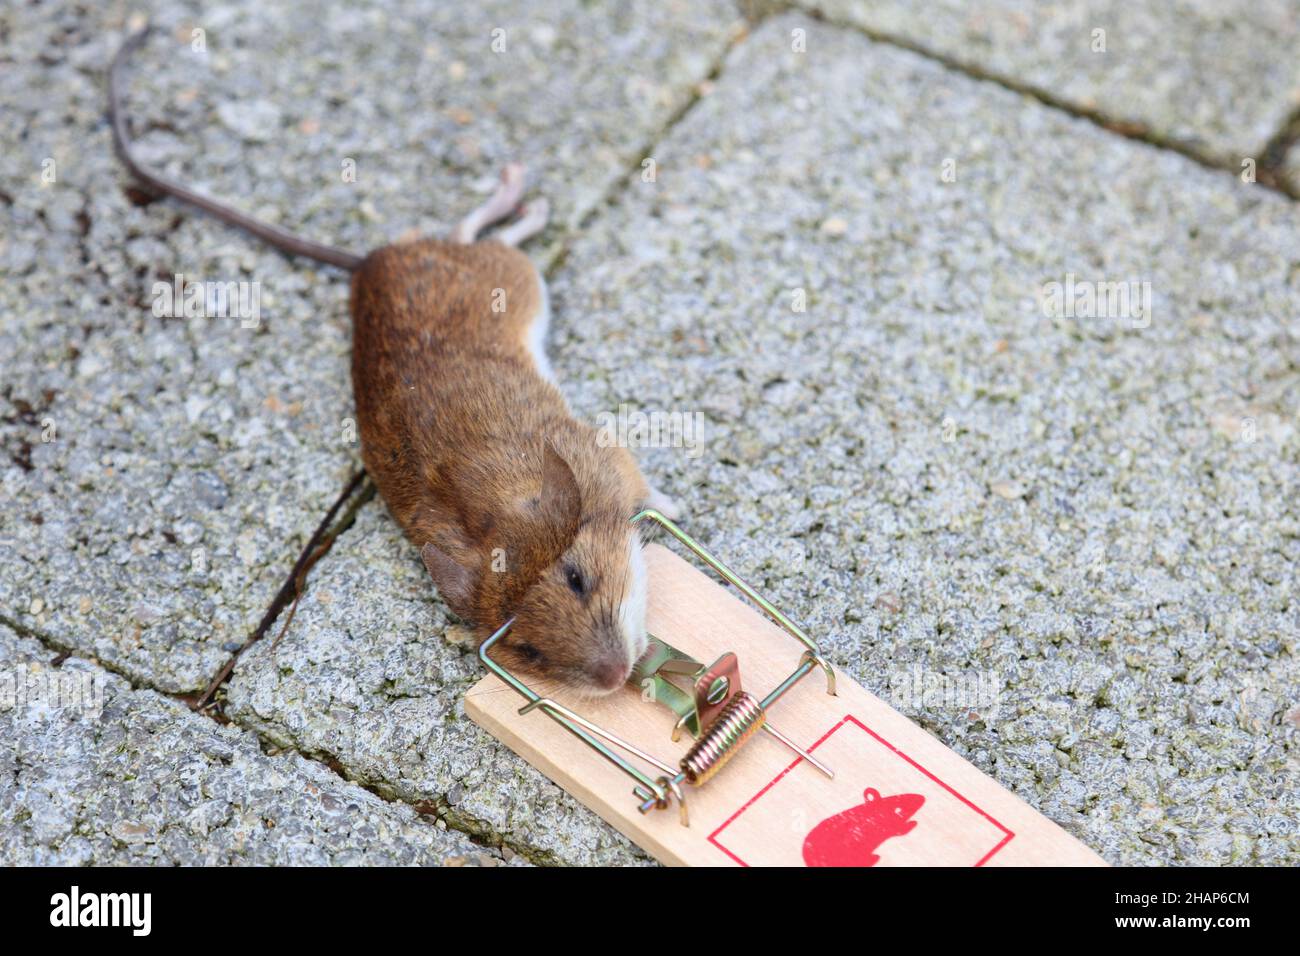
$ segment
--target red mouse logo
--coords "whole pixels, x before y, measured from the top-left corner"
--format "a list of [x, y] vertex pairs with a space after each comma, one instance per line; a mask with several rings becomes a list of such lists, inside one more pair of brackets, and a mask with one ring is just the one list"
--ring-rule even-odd
[[882, 798], [877, 790], [868, 787], [863, 793], [863, 803], [823, 820], [808, 833], [803, 844], [803, 859], [809, 867], [867, 867], [875, 865], [880, 858], [874, 851], [887, 839], [906, 834], [916, 827], [916, 821], [910, 819], [925, 802], [923, 795], [907, 793]]

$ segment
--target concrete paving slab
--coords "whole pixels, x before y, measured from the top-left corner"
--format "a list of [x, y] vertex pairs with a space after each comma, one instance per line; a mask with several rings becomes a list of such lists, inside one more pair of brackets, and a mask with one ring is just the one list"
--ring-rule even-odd
[[[0, 460], [0, 617], [100, 659], [106, 666], [170, 693], [200, 689], [255, 626], [308, 536], [357, 464], [349, 381], [346, 282], [337, 272], [282, 257], [253, 240], [169, 202], [148, 202], [114, 160], [103, 116], [105, 69], [136, 6], [49, 4], [5, 11], [7, 61], [0, 105], [16, 143], [0, 152], [0, 317], [0, 439], [6, 452]], [[739, 20], [723, 1], [615, 9], [562, 0], [520, 7], [500, 0], [459, 9], [424, 0], [325, 12], [313, 3], [259, 4], [243, 1], [202, 7], [162, 2], [144, 5], [157, 31], [136, 59], [128, 97], [143, 159], [200, 189], [316, 239], [363, 251], [413, 230], [437, 232], [475, 205], [507, 159], [531, 161], [558, 215], [551, 241], [591, 208], [712, 68]], [[178, 275], [203, 284], [197, 316], [157, 315]], [[220, 308], [219, 294], [229, 282], [244, 308]]]
[[76, 657], [55, 665], [52, 650], [0, 627], [0, 853], [0, 864], [22, 865], [503, 865], [503, 856], [405, 805], [391, 803], [341, 778], [322, 765], [297, 755], [266, 756], [255, 735], [192, 713], [184, 705], [154, 692], [132, 690], [126, 681]]
[[[703, 417], [697, 442], [671, 426], [641, 455], [649, 474], [686, 506], [685, 524], [822, 640], [835, 662], [1115, 863], [1293, 864], [1297, 862], [1297, 616], [1294, 567], [1300, 552], [1293, 318], [1300, 310], [1300, 236], [1291, 202], [1270, 193], [863, 36], [785, 15], [766, 23], [732, 53], [714, 88], [656, 148], [657, 182], [633, 178], [620, 201], [593, 221], [554, 278], [553, 364], [579, 415], [655, 412]], [[630, 860], [610, 833], [465, 722], [456, 701], [477, 673], [470, 654], [441, 644], [452, 631], [411, 549], [375, 502], [331, 554], [275, 660], [264, 647], [243, 662], [230, 689], [230, 714], [306, 751], [327, 751], [356, 776], [415, 800], [445, 794], [503, 834], [572, 862]], [[793, 30], [806, 30], [806, 53], [791, 51]]]
[[901, 0], [798, 0], [798, 6], [823, 12], [834, 21], [857, 24], [879, 36], [893, 37], [996, 76], [1043, 91], [1056, 99], [1193, 148], [1220, 161], [1236, 164], [1244, 157], [1260, 157], [1264, 147], [1300, 103], [1300, 5], [1293, 0], [1226, 0], [1172, 4], [1148, 4], [1111, 0], [1054, 0], [1026, 3], [1015, 0], [946, 0], [918, 5]]

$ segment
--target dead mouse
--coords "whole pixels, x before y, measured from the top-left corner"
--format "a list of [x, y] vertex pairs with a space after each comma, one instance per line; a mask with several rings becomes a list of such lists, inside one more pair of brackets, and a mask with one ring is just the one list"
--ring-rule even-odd
[[[508, 165], [494, 194], [464, 219], [447, 240], [425, 239], [381, 248], [363, 257], [311, 242], [233, 210], [142, 167], [134, 158], [120, 103], [123, 63], [146, 38], [147, 28], [127, 39], [109, 71], [109, 117], [118, 154], [135, 177], [152, 190], [184, 200], [287, 251], [351, 270], [352, 376], [364, 464], [389, 509], [418, 549], [442, 599], [484, 639], [513, 615], [516, 621], [498, 647], [503, 664], [584, 694], [606, 694], [622, 685], [646, 647], [646, 575], [640, 540], [628, 518], [646, 506], [674, 516], [674, 504], [650, 488], [627, 449], [600, 444], [596, 429], [575, 419], [553, 380], [543, 346], [549, 315], [546, 286], [530, 259], [514, 247], [543, 228], [548, 216], [544, 200], [523, 206], [524, 170]], [[490, 239], [478, 239], [483, 229], [516, 216]]]

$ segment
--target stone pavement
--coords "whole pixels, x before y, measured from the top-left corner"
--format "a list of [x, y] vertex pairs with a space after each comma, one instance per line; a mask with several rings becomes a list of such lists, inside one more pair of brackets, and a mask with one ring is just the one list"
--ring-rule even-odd
[[324, 765], [297, 755], [267, 757], [253, 734], [194, 714], [180, 703], [150, 690], [132, 690], [126, 681], [75, 657], [56, 664], [48, 647], [0, 627], [0, 665], [4, 670], [9, 739], [0, 752], [0, 865], [154, 864], [211, 865], [238, 863], [286, 865], [356, 864], [502, 865], [502, 851], [479, 846], [441, 821], [431, 825], [411, 806], [389, 802], [343, 779]]
[[[1134, 14], [1121, 4], [968, 4], [949, 17], [887, 2], [827, 3], [788, 13], [761, 3], [446, 5], [412, 1], [321, 15], [314, 5], [149, 6], [159, 31], [136, 59], [129, 103], [151, 162], [313, 237], [360, 250], [407, 233], [444, 230], [510, 157], [531, 161], [558, 220], [532, 253], [551, 266], [553, 364], [578, 415], [630, 407], [703, 414], [702, 446], [640, 450], [647, 473], [685, 504], [688, 525], [823, 640], [837, 664], [1115, 863], [1297, 863], [1300, 609], [1294, 604], [1300, 473], [1294, 326], [1300, 311], [1300, 228], [1293, 199], [1240, 177], [1240, 157], [1274, 155], [1264, 171], [1284, 184], [1300, 71], [1297, 3], [1187, 5], [1194, 15]], [[19, 140], [0, 157], [0, 310], [0, 487], [0, 656], [6, 669], [100, 674], [107, 689], [101, 715], [12, 707], [15, 732], [1, 749], [5, 851], [17, 861], [640, 863], [641, 852], [471, 724], [459, 701], [480, 670], [381, 502], [356, 500], [280, 645], [260, 640], [241, 656], [210, 720], [183, 707], [248, 639], [359, 459], [351, 436], [345, 279], [335, 272], [285, 258], [192, 212], [130, 192], [101, 120], [103, 71], [134, 8], [110, 4], [89, 22], [71, 6], [7, 12], [2, 115]], [[174, 275], [260, 282], [260, 320], [154, 317], [149, 290]], [[1135, 283], [1124, 314], [1062, 315], [1045, 291], [1076, 283]], [[976, 709], [906, 695], [916, 674], [985, 676], [997, 693]], [[1107, 67], [1084, 55], [1094, 23], [1107, 28]]]
[[1244, 158], [1260, 159], [1300, 103], [1300, 17], [1292, 0], [1197, 0], [1174, 4], [1131, 3], [1126, 0], [938, 0], [919, 5], [902, 0], [799, 0], [798, 5], [836, 22], [856, 25], [876, 36], [912, 46], [1111, 123], [1123, 130], [1238, 166]]

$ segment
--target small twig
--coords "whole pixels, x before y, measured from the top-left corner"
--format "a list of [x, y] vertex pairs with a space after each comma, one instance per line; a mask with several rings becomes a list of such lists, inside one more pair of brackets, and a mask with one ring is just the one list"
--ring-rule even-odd
[[300, 569], [295, 579], [294, 597], [289, 612], [278, 633], [271, 644], [270, 652], [273, 656], [280, 643], [296, 614], [305, 584], [306, 578], [311, 569], [331, 548], [337, 537], [337, 532], [331, 532], [314, 550]]
[[353, 476], [344, 490], [325, 515], [304, 548], [295, 564], [290, 576], [281, 587], [250, 639], [233, 654], [203, 692], [190, 705], [195, 711], [202, 711], [207, 708], [217, 690], [229, 677], [242, 653], [262, 638], [292, 597], [295, 607], [302, 587], [302, 575], [329, 550], [328, 544], [322, 551], [320, 546], [327, 541], [331, 546], [338, 533], [338, 529], [330, 530], [338, 512], [353, 495], [366, 477], [365, 470], [359, 470]]

